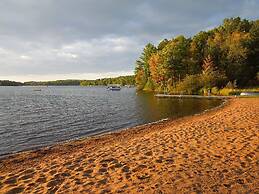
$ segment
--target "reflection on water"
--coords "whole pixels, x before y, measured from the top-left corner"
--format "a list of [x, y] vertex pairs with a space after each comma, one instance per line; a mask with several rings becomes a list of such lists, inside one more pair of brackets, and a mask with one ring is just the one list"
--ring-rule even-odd
[[35, 91], [33, 87], [0, 87], [0, 155], [43, 146], [66, 140], [68, 140], [101, 133], [151, 122], [166, 118], [175, 118], [200, 112], [206, 109], [219, 105], [221, 101], [217, 100], [201, 99], [179, 99], [157, 98], [151, 93], [136, 92], [134, 88], [124, 88], [120, 91], [108, 91], [103, 87], [42, 87], [40, 91]]
[[137, 95], [136, 106], [140, 108], [137, 109], [140, 111], [141, 118], [146, 122], [154, 121], [159, 120], [162, 118], [176, 118], [184, 116], [190, 115], [201, 112], [209, 108], [213, 108], [221, 103], [221, 101], [217, 100], [209, 99], [187, 98], [159, 98], [155, 97], [152, 93], [138, 93]]

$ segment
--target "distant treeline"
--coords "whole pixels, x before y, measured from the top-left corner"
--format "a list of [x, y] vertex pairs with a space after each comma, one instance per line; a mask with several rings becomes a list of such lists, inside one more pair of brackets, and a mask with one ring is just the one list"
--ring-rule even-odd
[[123, 86], [126, 85], [135, 85], [135, 78], [132, 74], [132, 76], [122, 76], [114, 78], [106, 78], [94, 80], [85, 80], [81, 81], [80, 85], [82, 86], [97, 85], [104, 85], [115, 84], [119, 84]]
[[24, 85], [29, 86], [75, 86], [80, 85], [80, 80], [58, 80], [54, 81], [38, 81], [38, 82], [36, 81], [24, 82]]
[[0, 80], [0, 86], [80, 86], [78, 85], [85, 86], [89, 86], [106, 85], [111, 84], [130, 85], [135, 85], [135, 79], [134, 75], [130, 75], [132, 76], [121, 76], [114, 78], [107, 78], [92, 80], [66, 80], [46, 81], [33, 81], [21, 83], [22, 82], [17, 82], [6, 80]]
[[164, 39], [157, 46], [149, 43], [144, 47], [143, 51], [137, 60], [135, 69], [136, 85], [139, 90], [147, 90], [171, 93], [199, 94], [212, 88], [216, 91], [225, 87], [229, 87], [234, 88], [238, 87], [259, 86], [259, 20], [252, 21], [237, 17], [224, 20], [222, 25], [208, 31], [202, 31], [190, 38], [181, 35], [171, 39]]
[[0, 86], [21, 86], [24, 84], [20, 82], [11, 81], [7, 80], [0, 80]]

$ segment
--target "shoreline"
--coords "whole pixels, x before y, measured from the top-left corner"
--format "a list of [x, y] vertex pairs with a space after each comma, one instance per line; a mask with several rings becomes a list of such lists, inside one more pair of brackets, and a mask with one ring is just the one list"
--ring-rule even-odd
[[191, 117], [196, 115], [200, 115], [211, 111], [216, 110], [227, 104], [227, 103], [229, 99], [225, 98], [220, 98], [218, 99], [222, 101], [218, 106], [211, 108], [207, 109], [201, 112], [181, 117], [177, 118], [166, 118], [155, 121], [148, 123], [137, 125], [132, 127], [122, 128], [112, 131], [106, 132], [102, 132], [95, 134], [87, 136], [63, 141], [54, 143], [50, 145], [37, 147], [32, 149], [27, 149], [11, 153], [0, 155], [0, 168], [1, 166], [1, 160], [3, 160], [14, 157], [18, 155], [32, 153], [36, 152], [40, 152], [42, 150], [49, 149], [53, 148], [57, 146], [62, 146], [66, 144], [72, 144], [77, 142], [86, 141], [91, 141], [91, 139], [106, 138], [102, 136], [117, 134], [121, 132], [126, 132], [129, 130], [136, 130], [136, 128], [142, 128], [147, 126], [159, 124], [163, 124], [165, 122], [170, 122], [187, 117]]
[[[27, 193], [34, 192], [44, 192], [57, 191], [57, 193], [78, 193], [83, 192], [94, 193], [104, 191], [111, 192], [136, 193], [140, 192], [151, 193], [160, 191], [166, 193], [175, 192], [200, 191], [213, 193], [235, 191], [245, 192], [246, 191], [255, 192], [258, 176], [256, 172], [256, 152], [257, 148], [256, 141], [258, 126], [258, 114], [259, 98], [236, 98], [226, 100], [219, 106], [194, 115], [184, 117], [173, 120], [169, 120], [151, 124], [147, 124], [102, 135], [68, 142], [34, 151], [23, 152], [0, 159], [0, 173], [2, 177], [0, 181], [0, 192], [10, 191], [14, 189]], [[37, 187], [35, 185], [40, 178], [41, 182]], [[29, 178], [23, 179], [24, 175]]]
[[212, 95], [208, 96], [198, 95], [177, 95], [161, 94], [156, 94], [155, 96], [159, 98], [192, 98], [207, 99], [228, 99], [235, 98], [238, 96], [222, 96]]

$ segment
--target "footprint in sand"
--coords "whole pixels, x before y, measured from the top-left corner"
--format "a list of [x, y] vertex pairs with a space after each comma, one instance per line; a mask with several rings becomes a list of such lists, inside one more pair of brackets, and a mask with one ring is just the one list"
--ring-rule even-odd
[[5, 193], [6, 194], [15, 194], [20, 193], [24, 191], [24, 187], [17, 187], [13, 188]]

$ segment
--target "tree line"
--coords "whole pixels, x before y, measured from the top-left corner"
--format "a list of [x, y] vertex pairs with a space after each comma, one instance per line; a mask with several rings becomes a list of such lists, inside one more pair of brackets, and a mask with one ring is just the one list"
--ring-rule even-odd
[[135, 85], [135, 76], [133, 75], [129, 76], [121, 76], [114, 78], [105, 78], [93, 80], [85, 80], [81, 81], [80, 85], [83, 86], [89, 86], [102, 85], [106, 85], [104, 86], [111, 84], [118, 84], [123, 86], [128, 85]]
[[21, 86], [24, 84], [20, 82], [11, 81], [7, 80], [0, 80], [0, 86]]
[[54, 81], [36, 81], [24, 82], [24, 85], [27, 86], [75, 86], [80, 85], [80, 80], [58, 80]]
[[103, 85], [105, 86], [111, 84], [118, 84], [123, 86], [126, 85], [135, 85], [135, 76], [133, 75], [129, 75], [131, 76], [121, 76], [113, 78], [105, 78], [93, 80], [66, 80], [46, 81], [32, 81], [21, 83], [23, 82], [17, 82], [6, 80], [0, 80], [0, 86], [81, 86], [94, 86]]
[[224, 19], [223, 24], [209, 31], [201, 31], [189, 39], [181, 35], [171, 39], [164, 39], [156, 46], [150, 43], [146, 45], [136, 62], [135, 71], [135, 79], [138, 90], [146, 90], [173, 93], [178, 93], [195, 94], [202, 93], [208, 89], [213, 89], [217, 90], [224, 87], [237, 87], [258, 86], [259, 66], [259, 20], [253, 21], [238, 17], [232, 18]]

